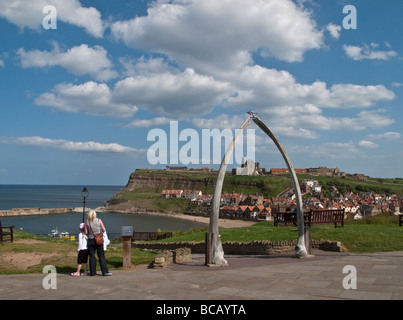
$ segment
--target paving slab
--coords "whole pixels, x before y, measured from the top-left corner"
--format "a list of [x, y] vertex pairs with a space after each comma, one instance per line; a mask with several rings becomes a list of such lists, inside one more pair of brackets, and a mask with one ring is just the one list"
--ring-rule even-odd
[[[145, 266], [139, 266], [130, 270], [114, 270], [112, 276], [106, 277], [99, 275], [92, 277], [73, 277], [68, 274], [56, 273], [56, 289], [44, 289], [43, 282], [47, 274], [0, 275], [0, 300], [91, 300], [96, 292], [96, 299], [113, 300], [229, 300], [237, 301], [242, 300], [327, 300], [396, 300], [403, 299], [403, 252], [389, 252], [368, 254], [334, 253], [315, 251], [313, 258], [305, 259], [294, 258], [292, 254], [276, 256], [226, 256], [229, 265], [224, 267], [208, 267], [204, 265], [204, 255], [192, 255], [192, 262], [184, 264], [171, 264], [162, 269], [150, 269]], [[343, 268], [348, 265], [355, 267], [357, 279], [357, 289], [344, 289], [342, 280], [351, 274], [343, 273]]]

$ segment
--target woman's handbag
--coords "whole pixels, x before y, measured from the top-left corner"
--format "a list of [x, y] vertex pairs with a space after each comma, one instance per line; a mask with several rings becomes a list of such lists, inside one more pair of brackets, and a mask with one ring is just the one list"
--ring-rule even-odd
[[101, 245], [103, 245], [104, 241], [103, 233], [94, 234], [93, 230], [92, 229], [91, 224], [88, 220], [89, 223], [88, 223], [92, 233], [93, 233], [96, 244]]
[[99, 233], [95, 235], [94, 236], [95, 242], [99, 245], [103, 245], [104, 241], [103, 233]]

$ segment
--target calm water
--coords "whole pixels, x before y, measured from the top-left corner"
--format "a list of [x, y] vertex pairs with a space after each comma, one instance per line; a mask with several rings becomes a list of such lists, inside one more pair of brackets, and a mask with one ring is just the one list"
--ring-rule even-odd
[[[64, 208], [83, 207], [81, 194], [82, 186], [30, 186], [8, 185], [0, 185], [0, 210], [9, 210], [13, 208], [33, 207], [48, 208]], [[98, 212], [98, 217], [102, 219], [107, 229], [108, 234], [112, 237], [120, 234], [121, 226], [133, 226], [134, 231], [148, 232], [152, 232], [158, 229], [165, 230], [188, 230], [194, 227], [203, 225], [190, 221], [167, 217]], [[73, 234], [79, 233], [78, 227], [82, 220], [82, 213], [71, 213], [67, 214], [36, 216], [6, 217], [0, 217], [3, 225], [15, 225], [16, 229], [23, 228], [23, 231], [30, 233], [47, 235], [51, 230], [56, 228], [60, 231], [67, 231]], [[96, 208], [105, 204], [107, 200], [117, 193], [122, 187], [120, 186], [87, 186], [89, 193], [86, 202], [87, 208]]]
[[[81, 191], [84, 186], [48, 186], [42, 185], [38, 186], [34, 185], [0, 185], [0, 210], [9, 210], [13, 208], [27, 208], [31, 207], [50, 208], [66, 208], [83, 207], [83, 199], [81, 196]], [[86, 206], [90, 208], [96, 208], [104, 205], [108, 199], [115, 195], [123, 186], [87, 186], [89, 194], [86, 200]]]

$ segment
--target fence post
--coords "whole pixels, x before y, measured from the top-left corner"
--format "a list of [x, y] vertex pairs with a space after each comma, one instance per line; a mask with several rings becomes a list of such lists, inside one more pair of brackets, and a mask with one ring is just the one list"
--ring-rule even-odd
[[131, 237], [127, 236], [124, 236], [123, 239], [123, 268], [129, 268], [129, 269], [134, 267], [132, 263], [131, 262]]
[[132, 226], [122, 226], [121, 229], [121, 235], [123, 239], [123, 268], [125, 269], [129, 269], [134, 267], [131, 262], [131, 241], [134, 235], [134, 231]]

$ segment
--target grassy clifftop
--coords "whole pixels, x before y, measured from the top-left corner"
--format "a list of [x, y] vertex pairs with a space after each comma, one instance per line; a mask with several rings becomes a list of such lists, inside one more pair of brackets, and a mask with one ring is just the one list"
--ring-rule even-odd
[[[157, 193], [160, 195], [161, 191], [165, 189], [186, 189], [201, 190], [203, 194], [212, 194], [214, 189], [217, 173], [186, 171], [145, 170], [136, 170], [130, 177], [129, 181], [126, 187], [122, 189], [120, 196], [126, 196], [134, 192], [138, 193], [144, 191]], [[223, 191], [228, 192], [240, 192], [252, 194], [262, 194], [268, 197], [275, 196], [291, 186], [291, 179], [287, 176], [270, 177], [268, 176], [264, 177], [242, 176], [235, 176], [228, 174], [225, 178], [223, 187]]]
[[[140, 209], [145, 209], [155, 211], [161, 211], [184, 212], [190, 202], [184, 199], [161, 199], [161, 191], [165, 189], [186, 189], [201, 190], [203, 194], [213, 194], [217, 173], [190, 171], [175, 171], [140, 169], [131, 174], [128, 184], [114, 197], [107, 202], [113, 208], [119, 210], [123, 210], [131, 208], [135, 210]], [[392, 194], [403, 195], [403, 180], [399, 179], [381, 179], [364, 181], [356, 179], [352, 176], [343, 178], [320, 177], [305, 175], [299, 175], [298, 179], [302, 181], [309, 178], [318, 180], [326, 196], [330, 197], [329, 187], [334, 186], [342, 193], [349, 191], [357, 193], [365, 191], [369, 192], [372, 191], [381, 194]], [[235, 192], [247, 194], [262, 194], [268, 198], [276, 196], [288, 188], [292, 186], [291, 179], [288, 175], [282, 176], [234, 176], [229, 174], [225, 177], [223, 188], [223, 192]]]

